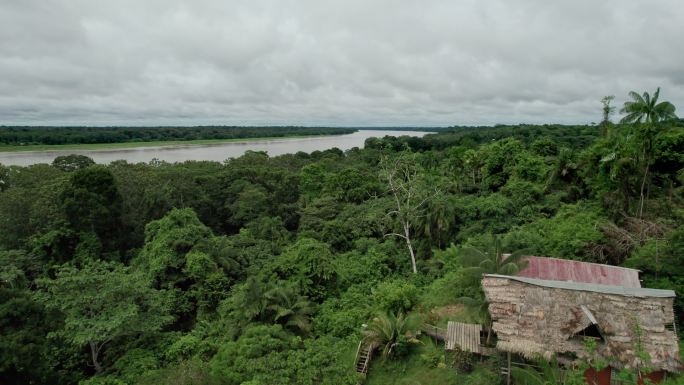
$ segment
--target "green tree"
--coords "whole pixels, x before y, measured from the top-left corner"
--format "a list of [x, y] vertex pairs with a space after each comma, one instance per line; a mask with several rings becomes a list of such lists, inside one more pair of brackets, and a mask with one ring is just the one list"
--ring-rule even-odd
[[577, 171], [579, 167], [575, 159], [575, 155], [572, 150], [566, 147], [562, 147], [559, 151], [547, 173], [544, 187], [544, 191], [546, 192], [550, 191], [552, 187], [560, 182], [572, 182], [577, 176]]
[[59, 197], [66, 181], [63, 173], [47, 165], [42, 164], [28, 167], [11, 167], [11, 183], [4, 192], [0, 192], [0, 249], [27, 248], [31, 237], [38, 236], [49, 231], [65, 220]]
[[238, 326], [243, 326], [254, 320], [261, 321], [265, 320], [265, 316], [268, 304], [266, 293], [273, 287], [256, 276], [250, 276], [244, 283], [235, 286], [232, 290], [232, 294], [222, 305], [222, 311], [231, 323], [238, 323]]
[[[513, 275], [526, 266], [526, 261], [522, 260], [528, 250], [518, 250], [510, 254], [503, 254], [500, 239], [495, 235], [491, 235], [491, 241], [487, 249], [481, 250], [471, 247], [463, 247], [460, 251], [461, 261], [465, 268], [465, 274], [477, 279], [478, 285], [482, 275], [487, 274]], [[470, 297], [462, 297], [457, 300], [468, 307], [470, 312], [475, 315], [476, 319], [483, 323], [488, 329], [487, 339], [486, 343], [490, 342], [492, 321], [488, 309], [488, 304], [481, 290], [476, 296]]]
[[157, 288], [172, 290], [175, 298], [174, 311], [179, 317], [179, 326], [190, 328], [197, 317], [213, 312], [228, 291], [230, 284], [227, 272], [238, 276], [241, 268], [238, 262], [224, 255], [221, 239], [215, 241], [211, 230], [200, 221], [193, 209], [174, 209], [161, 219], [151, 222], [146, 226], [144, 247], [132, 262], [149, 277]]
[[643, 122], [650, 123], [656, 123], [669, 120], [677, 119], [675, 112], [675, 108], [672, 103], [665, 101], [658, 103], [660, 88], [658, 87], [652, 98], [647, 91], [640, 95], [634, 91], [630, 91], [629, 95], [633, 100], [625, 102], [623, 107], [620, 112], [627, 115], [621, 119], [621, 123], [639, 123]]
[[326, 336], [316, 339], [307, 339], [303, 340], [284, 331], [280, 325], [250, 325], [236, 340], [223, 343], [210, 363], [210, 372], [220, 378], [223, 385], [285, 385], [289, 384], [314, 385], [352, 385], [358, 383], [358, 378], [348, 361], [347, 353], [351, 347], [346, 341]]
[[60, 312], [64, 316], [63, 327], [47, 336], [64, 338], [75, 345], [89, 347], [92, 364], [97, 372], [102, 372], [101, 355], [105, 346], [113, 340], [126, 336], [156, 332], [174, 319], [169, 315], [170, 305], [166, 292], [152, 289], [149, 280], [129, 268], [115, 262], [93, 261], [79, 269], [71, 265], [64, 265], [58, 269], [54, 279], [43, 278], [37, 281], [41, 289], [36, 295], [46, 308]]
[[56, 326], [58, 320], [46, 311], [43, 306], [34, 299], [31, 290], [32, 278], [40, 273], [43, 267], [40, 261], [34, 257], [22, 251], [0, 251], [0, 381], [8, 383], [54, 383], [50, 361], [44, 359], [44, 354], [49, 350], [49, 344], [44, 337], [50, 330]]
[[0, 163], [0, 193], [1, 193], [9, 188], [10, 184], [10, 169]]
[[68, 185], [61, 194], [61, 203], [66, 217], [73, 229], [80, 232], [90, 232], [97, 235], [105, 250], [113, 252], [118, 244], [121, 228], [122, 197], [119, 193], [113, 174], [109, 169], [101, 166], [92, 166], [74, 172]]
[[615, 96], [614, 95], [604, 96], [601, 100], [602, 106], [602, 120], [600, 124], [601, 130], [601, 136], [606, 137], [609, 133], [609, 129], [611, 124], [610, 117], [614, 112], [616, 108], [615, 106], [611, 106], [611, 102], [614, 100]]
[[69, 155], [59, 156], [54, 159], [52, 165], [54, 167], [67, 172], [74, 171], [89, 167], [96, 164], [95, 163], [92, 158], [83, 155], [71, 154]]
[[648, 179], [650, 168], [654, 162], [653, 148], [656, 137], [662, 132], [658, 123], [677, 119], [675, 112], [675, 108], [672, 103], [665, 101], [658, 103], [660, 88], [658, 88], [652, 97], [645, 91], [642, 96], [633, 91], [629, 93], [630, 97], [634, 100], [625, 102], [621, 112], [627, 115], [621, 119], [621, 123], [647, 123], [645, 126], [637, 125], [635, 138], [637, 142], [635, 147], [638, 148], [638, 156], [644, 170], [640, 190], [640, 201], [637, 216], [642, 218], [645, 198], [645, 191], [650, 182]]
[[498, 236], [492, 234], [488, 249], [482, 250], [472, 247], [463, 247], [460, 251], [461, 261], [471, 275], [480, 277], [485, 274], [513, 275], [526, 266], [526, 262], [522, 259], [529, 250], [523, 249], [515, 251], [510, 254], [504, 254], [502, 250], [501, 242]]
[[435, 243], [438, 248], [441, 248], [455, 226], [457, 219], [457, 206], [452, 197], [442, 194], [426, 202], [425, 214], [417, 218], [418, 229], [423, 236]]
[[[162, 369], [145, 371], [143, 375], [137, 378], [136, 385], [157, 385], [161, 384], [174, 385], [222, 385], [226, 383], [219, 377], [212, 374], [209, 369], [208, 364], [196, 358], [175, 364]], [[85, 385], [91, 384], [81, 384]]]
[[186, 263], [186, 255], [197, 245], [202, 241], [212, 236], [211, 230], [203, 224], [192, 209], [174, 209], [161, 219], [148, 223], [145, 230], [145, 246], [134, 261], [141, 269], [157, 280], [159, 286], [173, 287], [178, 279], [182, 279], [186, 276], [182, 272]]
[[418, 296], [419, 290], [415, 285], [402, 279], [396, 279], [394, 280], [387, 280], [380, 283], [372, 290], [373, 294], [373, 300], [377, 308], [383, 311], [395, 313], [405, 313], [412, 309], [414, 305], [418, 302]]
[[267, 214], [271, 204], [271, 200], [265, 188], [260, 185], [256, 185], [242, 180], [239, 180], [230, 187], [231, 193], [236, 195], [236, 199], [227, 207], [231, 213], [230, 218], [230, 222], [239, 228], [248, 222], [257, 218], [261, 215]]
[[305, 333], [311, 331], [311, 320], [310, 318], [314, 311], [314, 304], [305, 296], [300, 295], [296, 288], [281, 281], [264, 294], [267, 305], [266, 308], [269, 312], [273, 322], [279, 323], [288, 328]]
[[397, 357], [403, 355], [406, 351], [409, 343], [417, 343], [416, 336], [421, 321], [415, 316], [411, 315], [407, 315], [401, 312], [396, 315], [390, 311], [386, 313], [379, 313], [376, 317], [371, 320], [363, 332], [365, 344], [372, 347], [381, 349], [383, 357]]
[[281, 278], [297, 283], [302, 293], [315, 300], [320, 300], [336, 290], [335, 284], [338, 280], [336, 268], [332, 252], [329, 245], [323, 242], [308, 238], [302, 238], [286, 250], [283, 254], [279, 256], [275, 262], [275, 270], [280, 274]]

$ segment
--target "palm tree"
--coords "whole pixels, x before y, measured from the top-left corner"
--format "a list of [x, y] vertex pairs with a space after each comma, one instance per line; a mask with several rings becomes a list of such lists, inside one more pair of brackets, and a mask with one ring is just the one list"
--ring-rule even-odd
[[648, 92], [644, 92], [643, 96], [631, 90], [629, 96], [634, 100], [625, 102], [623, 107], [620, 112], [626, 114], [628, 114], [621, 119], [621, 123], [641, 123], [642, 121], [648, 123], [656, 123], [669, 120], [676, 119], [675, 108], [673, 104], [666, 101], [658, 103], [660, 88], [658, 88], [651, 98]]
[[[523, 258], [529, 250], [525, 249], [518, 250], [510, 254], [503, 254], [500, 240], [496, 235], [492, 235], [492, 240], [488, 249], [483, 251], [472, 247], [465, 247], [460, 250], [461, 261], [465, 268], [466, 273], [472, 277], [479, 279], [485, 274], [514, 275], [528, 264]], [[468, 309], [487, 329], [487, 338], [486, 343], [489, 344], [491, 337], [492, 320], [488, 311], [488, 303], [481, 289], [477, 296], [473, 297], [461, 297], [457, 299], [457, 302], [464, 304]]]
[[267, 303], [266, 308], [271, 314], [273, 322], [279, 323], [288, 328], [294, 329], [298, 331], [306, 333], [311, 330], [311, 316], [314, 312], [314, 304], [305, 296], [301, 295], [292, 285], [288, 286], [280, 283], [263, 295]]
[[559, 153], [549, 171], [546, 177], [546, 182], [544, 186], [544, 191], [548, 192], [555, 183], [561, 180], [568, 180], [575, 174], [578, 167], [574, 154], [571, 149], [564, 147], [560, 149]]
[[503, 254], [500, 239], [496, 235], [492, 235], [492, 240], [488, 249], [483, 251], [472, 247], [463, 247], [460, 251], [461, 261], [466, 268], [468, 273], [475, 275], [479, 277], [485, 274], [513, 275], [525, 267], [527, 262], [522, 259], [529, 250], [523, 249], [515, 251], [510, 254]]
[[456, 222], [456, 205], [448, 200], [447, 196], [441, 195], [433, 199], [426, 202], [426, 207], [425, 214], [417, 218], [417, 229], [422, 232], [422, 235], [436, 243], [438, 248], [442, 248], [442, 243], [452, 229], [453, 224]]
[[270, 289], [269, 284], [265, 283], [258, 279], [250, 276], [246, 281], [243, 287], [243, 300], [241, 312], [244, 317], [248, 320], [261, 319], [267, 306], [267, 303], [265, 299], [265, 293]]
[[370, 322], [363, 332], [365, 344], [373, 349], [380, 348], [384, 357], [388, 357], [392, 356], [400, 346], [406, 342], [413, 343], [417, 342], [416, 337], [417, 332], [420, 323], [418, 318], [410, 315], [408, 316], [401, 312], [396, 315], [391, 312], [387, 313], [380, 313]]
[[658, 88], [652, 97], [645, 91], [642, 96], [633, 91], [628, 94], [633, 100], [624, 103], [624, 106], [620, 112], [628, 114], [622, 118], [621, 123], [638, 123], [645, 122], [650, 124], [637, 130], [637, 137], [640, 143], [642, 163], [644, 164], [644, 171], [640, 191], [640, 203], [637, 217], [642, 218], [645, 195], [645, 190], [647, 183], [650, 165], [653, 163], [653, 145], [655, 138], [658, 133], [657, 123], [670, 120], [677, 119], [674, 105], [666, 101], [658, 103], [660, 88]]

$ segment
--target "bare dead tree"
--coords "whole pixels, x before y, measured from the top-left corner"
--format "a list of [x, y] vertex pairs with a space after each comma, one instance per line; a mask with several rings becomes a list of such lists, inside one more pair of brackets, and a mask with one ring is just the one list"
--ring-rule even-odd
[[636, 247], [644, 245], [648, 240], [654, 240], [657, 242], [667, 242], [667, 233], [673, 228], [669, 225], [664, 223], [655, 222], [635, 217], [624, 216], [623, 223], [619, 226], [612, 222], [607, 222], [597, 226], [605, 236], [606, 241], [592, 246], [588, 253], [598, 261], [607, 262], [614, 264], [621, 264]]
[[385, 237], [394, 236], [404, 239], [411, 259], [413, 274], [417, 273], [416, 258], [412, 243], [412, 228], [418, 218], [424, 214], [425, 205], [427, 201], [436, 195], [440, 191], [429, 193], [427, 187], [420, 181], [419, 169], [416, 163], [415, 155], [405, 151], [396, 157], [383, 157], [380, 162], [382, 179], [387, 183], [388, 192], [393, 198], [395, 209], [389, 211], [387, 215], [397, 220], [401, 226], [401, 232], [385, 233]]

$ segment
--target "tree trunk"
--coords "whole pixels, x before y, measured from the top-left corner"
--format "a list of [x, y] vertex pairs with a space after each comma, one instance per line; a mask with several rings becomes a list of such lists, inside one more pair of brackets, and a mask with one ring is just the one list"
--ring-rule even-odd
[[410, 229], [409, 231], [410, 224], [407, 222], [405, 222], [404, 225], [405, 238], [410, 255], [412, 264], [412, 269], [414, 274], [418, 273], [417, 272], [415, 255], [412, 246], [410, 238]]
[[643, 214], [644, 198], [645, 198], [644, 193], [645, 186], [648, 173], [650, 165], [651, 164], [647, 163], [642, 181], [640, 192], [640, 205], [638, 214], [638, 218], [642, 218]]
[[102, 372], [103, 369], [98, 360], [99, 350], [95, 342], [90, 342], [89, 345], [90, 345], [92, 361], [93, 361], [93, 365], [95, 369], [98, 374]]

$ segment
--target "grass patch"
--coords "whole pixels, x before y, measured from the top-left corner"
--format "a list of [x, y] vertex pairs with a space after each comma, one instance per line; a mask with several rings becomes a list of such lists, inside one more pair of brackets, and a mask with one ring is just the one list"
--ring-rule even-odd
[[403, 360], [397, 361], [388, 361], [382, 362], [382, 359], [378, 359], [371, 365], [365, 385], [414, 385], [418, 384], [425, 385], [442, 385], [463, 383], [463, 378], [454, 369], [446, 368], [432, 368], [428, 367], [421, 361], [419, 357], [408, 357]]
[[[469, 373], [460, 372], [453, 366], [453, 357], [445, 354], [442, 344], [435, 344], [428, 338], [421, 338], [422, 344], [415, 347], [409, 355], [401, 359], [395, 360], [386, 360], [376, 355], [372, 362], [364, 385], [428, 385], [485, 384], [494, 385], [500, 382], [500, 376], [488, 369], [485, 364], [478, 362], [474, 363], [474, 370]], [[435, 365], [433, 358], [440, 357], [441, 365]]]

